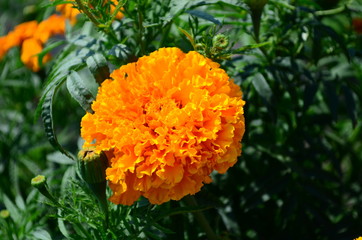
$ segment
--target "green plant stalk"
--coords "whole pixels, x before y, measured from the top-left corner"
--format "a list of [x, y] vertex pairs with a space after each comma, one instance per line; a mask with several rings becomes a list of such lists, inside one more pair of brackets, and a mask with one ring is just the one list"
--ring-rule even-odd
[[125, 4], [128, 1], [126, 0], [119, 2], [118, 3], [114, 11], [111, 16], [111, 18], [107, 23], [107, 27], [109, 28], [114, 20], [115, 20], [117, 14], [120, 10]]
[[141, 49], [140, 48], [141, 52], [140, 50], [141, 55], [144, 55], [145, 53], [145, 44], [143, 40], [144, 35], [143, 34], [144, 29], [143, 24], [143, 16], [139, 6], [140, 5], [140, 1], [138, 1], [138, 25], [139, 35], [139, 39], [138, 39]]
[[87, 183], [89, 188], [90, 188], [97, 200], [100, 208], [103, 213], [104, 213], [105, 217], [105, 228], [108, 228], [109, 222], [108, 204], [106, 194], [106, 181], [99, 183], [91, 183], [93, 184]]
[[[340, 13], [346, 10], [353, 1], [354, 0], [350, 0], [342, 6], [337, 8], [326, 10], [320, 10], [315, 12], [315, 15], [318, 16], [324, 16], [336, 14]], [[274, 1], [273, 1], [274, 3], [279, 4], [290, 9], [291, 10], [296, 10], [296, 7], [286, 2]]]
[[[116, 43], [118, 42], [118, 40], [115, 34], [108, 24], [107, 25], [101, 24], [99, 22], [96, 18], [92, 13], [88, 11], [87, 7], [84, 6], [81, 0], [75, 0], [81, 11], [88, 16], [89, 19], [100, 29], [106, 34]], [[123, 6], [122, 4], [121, 8]], [[114, 12], [117, 13], [117, 11]], [[112, 23], [111, 21], [110, 23]], [[118, 8], [118, 5], [117, 6]]]
[[348, 9], [348, 5], [352, 2], [350, 0], [349, 2], [340, 7], [332, 9], [326, 10], [316, 11], [315, 14], [317, 16], [324, 16], [337, 14], [342, 12]]
[[261, 17], [263, 9], [253, 9], [251, 13], [253, 28], [254, 36], [257, 43], [260, 43], [260, 39], [259, 37], [260, 33]]
[[83, 4], [81, 0], [75, 0], [78, 6], [83, 13], [87, 15], [92, 22], [97, 26], [99, 25], [99, 24], [98, 20], [94, 17], [92, 13], [88, 11], [88, 10]]
[[[215, 233], [209, 224], [209, 223], [203, 213], [199, 211], [195, 212], [193, 212], [193, 214], [203, 230], [204, 230], [208, 239], [209, 240], [218, 240], [220, 239]], [[189, 206], [194, 206], [194, 207], [198, 206], [196, 199], [195, 200], [194, 196], [188, 195], [183, 198], [185, 201]]]

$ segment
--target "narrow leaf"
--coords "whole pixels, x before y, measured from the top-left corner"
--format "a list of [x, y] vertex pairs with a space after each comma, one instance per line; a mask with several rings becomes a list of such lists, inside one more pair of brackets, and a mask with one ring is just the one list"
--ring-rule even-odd
[[187, 13], [194, 16], [211, 22], [218, 25], [221, 25], [221, 22], [213, 17], [213, 16], [205, 12], [200, 11], [196, 10], [190, 10], [185, 12]]
[[262, 47], [268, 45], [272, 43], [270, 42], [264, 42], [262, 43], [247, 45], [244, 46], [239, 48], [232, 51], [233, 54], [242, 53], [243, 53], [249, 50]]
[[189, 33], [185, 30], [179, 27], [178, 26], [179, 31], [180, 31], [187, 37], [194, 49], [196, 49], [196, 45], [194, 39], [191, 35], [190, 33]]
[[[70, 239], [70, 234], [68, 232], [64, 223], [64, 220], [63, 219], [59, 217], [57, 220], [58, 224], [58, 227], [60, 231], [63, 235], [65, 237], [68, 239]], [[58, 212], [59, 216], [61, 214], [61, 210], [59, 209], [58, 208]]]
[[43, 60], [44, 56], [54, 49], [60, 46], [66, 42], [64, 41], [58, 41], [54, 42], [45, 47], [38, 55], [38, 63], [40, 67], [43, 63]]
[[345, 99], [346, 109], [347, 107], [347, 112], [354, 126], [356, 126], [357, 122], [356, 118], [357, 112], [355, 99], [354, 99], [352, 91], [346, 86], [344, 86], [342, 87]]
[[304, 95], [303, 111], [306, 111], [313, 102], [316, 95], [316, 93], [318, 89], [318, 85], [315, 83], [311, 83], [313, 84], [308, 84], [305, 86]]
[[3, 202], [6, 208], [9, 212], [11, 217], [15, 223], [19, 223], [22, 217], [21, 216], [19, 210], [11, 200], [5, 195], [3, 197]]
[[44, 98], [44, 101], [41, 107], [41, 116], [44, 126], [47, 137], [52, 146], [54, 147], [65, 155], [72, 159], [74, 159], [69, 152], [66, 151], [59, 143], [56, 137], [54, 130], [53, 124], [52, 107], [52, 103], [54, 95], [56, 91], [60, 85], [57, 85], [59, 86], [55, 87], [49, 91], [47, 93]]
[[272, 95], [272, 91], [269, 85], [262, 74], [258, 74], [253, 76], [254, 79], [253, 79], [252, 83], [256, 90], [259, 94], [262, 97], [268, 102], [270, 102]]

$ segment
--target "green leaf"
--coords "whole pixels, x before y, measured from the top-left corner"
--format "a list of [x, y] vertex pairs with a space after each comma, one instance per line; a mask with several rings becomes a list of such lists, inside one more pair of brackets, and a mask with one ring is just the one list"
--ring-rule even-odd
[[59, 83], [58, 85], [46, 93], [46, 94], [42, 103], [41, 108], [41, 116], [44, 126], [47, 137], [52, 146], [68, 157], [74, 160], [74, 159], [71, 154], [64, 149], [59, 143], [56, 137], [54, 130], [53, 124], [52, 107], [52, 103], [54, 95], [56, 91], [59, 87]]
[[337, 89], [335, 83], [331, 81], [325, 81], [324, 84], [325, 96], [327, 101], [326, 102], [330, 111], [332, 115], [334, 120], [338, 119], [337, 118], [337, 111], [339, 103], [339, 99], [337, 93]]
[[103, 68], [101, 67], [107, 66], [107, 61], [105, 57], [101, 54], [99, 53], [95, 53], [95, 54], [90, 56], [86, 59], [86, 63], [88, 67], [92, 73], [96, 73], [98, 69]]
[[194, 49], [196, 49], [196, 45], [194, 39], [191, 35], [190, 33], [189, 33], [185, 30], [179, 27], [178, 26], [179, 31], [181, 31], [187, 38], [190, 42]]
[[15, 198], [15, 202], [17, 206], [20, 210], [26, 211], [26, 206], [24, 200], [21, 195], [17, 195]]
[[64, 41], [58, 41], [54, 42], [45, 47], [38, 55], [38, 62], [39, 66], [42, 66], [43, 62], [43, 60], [44, 56], [54, 49], [60, 46], [66, 42]]
[[153, 222], [152, 225], [153, 226], [158, 229], [162, 231], [163, 233], [168, 234], [174, 234], [175, 232], [167, 228], [166, 228], [155, 222]]
[[74, 163], [75, 162], [71, 160], [67, 157], [60, 153], [60, 152], [57, 151], [46, 155], [46, 160], [52, 162], [57, 163], [61, 165], [73, 165]]
[[92, 102], [95, 100], [95, 96], [91, 93], [91, 91], [84, 86], [83, 81], [79, 74], [75, 71], [71, 71], [70, 75], [67, 78], [67, 88], [72, 97], [77, 101], [84, 110], [90, 113], [94, 113], [94, 112], [91, 107]]
[[268, 83], [262, 74], [259, 73], [255, 75], [254, 74], [252, 83], [256, 90], [259, 94], [262, 97], [269, 103], [271, 99], [272, 95], [272, 91]]
[[124, 60], [123, 61], [127, 60], [130, 54], [130, 50], [129, 49], [126, 45], [122, 44], [118, 44], [114, 46], [113, 46], [111, 50], [109, 50], [108, 54], [115, 57], [120, 60]]
[[20, 213], [18, 208], [15, 205], [7, 196], [8, 195], [4, 195], [3, 198], [3, 202], [6, 208], [9, 212], [11, 217], [15, 223], [19, 223], [21, 221], [22, 217]]
[[314, 99], [316, 95], [318, 89], [318, 85], [315, 83], [310, 83], [312, 84], [307, 84], [305, 87], [304, 93], [303, 110], [304, 111], [306, 111], [313, 102]]
[[347, 112], [354, 126], [356, 126], [357, 122], [356, 118], [357, 112], [355, 100], [353, 96], [352, 90], [347, 87], [348, 86], [343, 86], [342, 89], [344, 94], [346, 107], [347, 108]]
[[244, 46], [239, 48], [232, 51], [233, 54], [242, 53], [243, 53], [249, 50], [262, 47], [268, 45], [272, 43], [270, 42], [264, 42], [262, 43], [247, 45]]
[[40, 240], [52, 240], [52, 239], [49, 233], [43, 229], [39, 229], [32, 233], [32, 235], [33, 235], [35, 239]]
[[201, 18], [203, 19], [211, 22], [218, 25], [221, 25], [221, 22], [213, 17], [213, 16], [205, 12], [200, 11], [196, 10], [189, 10], [185, 12], [196, 17]]
[[[68, 232], [64, 223], [64, 220], [62, 218], [58, 217], [57, 219], [58, 225], [58, 227], [60, 231], [63, 235], [65, 237], [68, 239], [70, 239], [70, 234]], [[58, 214], [61, 215], [61, 209], [58, 209]]]
[[50, 74], [44, 90], [42, 96], [38, 105], [35, 113], [34, 120], [35, 121], [39, 118], [41, 111], [42, 106], [49, 91], [51, 91], [60, 86], [65, 80], [70, 70], [75, 69], [73, 70], [78, 70], [84, 67], [85, 64], [81, 58], [76, 58], [75, 54], [70, 54], [69, 56], [65, 58], [55, 66]]

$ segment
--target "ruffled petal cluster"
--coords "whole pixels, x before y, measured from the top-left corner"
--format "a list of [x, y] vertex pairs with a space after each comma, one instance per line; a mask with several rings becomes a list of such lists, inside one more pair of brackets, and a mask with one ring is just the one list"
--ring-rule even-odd
[[216, 63], [194, 51], [185, 54], [177, 48], [163, 48], [143, 57], [136, 62], [122, 66], [111, 74], [111, 78], [104, 81], [100, 87], [96, 100], [91, 104], [95, 114], [86, 113], [81, 122], [81, 135], [86, 141], [85, 146], [93, 146], [98, 151], [106, 151], [109, 161], [109, 168], [105, 171], [113, 194], [110, 198], [112, 203], [130, 205], [142, 195], [154, 204], [160, 204], [170, 200], [178, 200], [186, 195], [198, 192], [204, 183], [211, 183], [210, 173], [215, 170], [222, 174], [235, 164], [241, 152], [241, 141], [245, 129], [244, 122], [242, 93], [240, 89]]
[[[26, 22], [19, 25], [15, 27], [13, 31], [9, 32], [7, 35], [0, 38], [0, 59], [5, 55], [10, 48], [17, 46], [21, 46], [21, 58], [22, 62], [34, 72], [39, 71], [40, 68], [37, 55], [43, 50], [43, 46], [48, 40], [52, 36], [58, 34], [64, 34], [65, 28], [65, 18], [61, 16], [57, 15], [52, 15], [47, 19], [39, 23], [35, 21]], [[50, 60], [50, 54], [44, 56], [42, 60], [43, 64]]]

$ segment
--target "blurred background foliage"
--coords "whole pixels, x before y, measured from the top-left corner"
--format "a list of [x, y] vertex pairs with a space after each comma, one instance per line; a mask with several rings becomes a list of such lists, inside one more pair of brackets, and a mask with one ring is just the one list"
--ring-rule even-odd
[[[223, 1], [155, 1], [140, 0], [126, 2], [125, 18], [111, 25], [117, 39], [109, 40], [105, 34], [83, 20], [68, 28], [67, 35], [60, 38], [66, 42], [63, 51], [54, 48], [55, 54], [63, 54], [63, 60], [56, 59], [38, 73], [33, 73], [21, 63], [18, 48], [13, 48], [0, 62], [0, 209], [9, 211], [9, 216], [2, 210], [0, 221], [0, 239], [87, 239], [90, 233], [98, 239], [206, 239], [203, 231], [192, 216], [184, 212], [193, 211], [182, 202], [171, 202], [158, 206], [151, 206], [143, 200], [131, 207], [111, 206], [111, 213], [118, 221], [105, 232], [96, 231], [103, 223], [96, 210], [88, 211], [96, 203], [86, 195], [87, 190], [69, 179], [77, 179], [73, 162], [53, 148], [47, 140], [41, 121], [34, 116], [46, 82], [52, 80], [51, 73], [60, 73], [58, 80], [64, 82], [75, 65], [67, 65], [59, 70], [57, 66], [64, 64], [66, 59], [82, 59], [93, 57], [106, 65], [111, 70], [161, 47], [176, 46], [188, 52], [198, 44], [206, 54], [216, 32], [229, 36], [229, 47], [217, 61], [242, 88], [245, 102], [246, 134], [243, 140], [243, 153], [236, 165], [223, 175], [213, 174], [214, 183], [204, 187], [196, 197], [212, 227], [222, 239], [298, 239], [349, 240], [362, 235], [362, 172], [362, 125], [361, 121], [362, 79], [362, 31], [356, 19], [362, 19], [362, 1], [324, 0], [269, 0], [262, 10], [259, 35], [255, 31], [252, 16], [254, 10], [248, 1], [235, 0]], [[54, 130], [61, 145], [74, 155], [80, 147], [79, 124], [84, 111], [65, 86], [58, 89], [53, 107]], [[4, 35], [19, 23], [35, 19], [40, 21], [55, 10], [47, 1], [0, 0], [0, 36]], [[57, 220], [57, 211], [42, 203], [46, 200], [30, 187], [30, 179], [40, 173], [47, 176], [50, 188], [60, 200], [64, 209], [78, 211], [79, 216], [63, 215]], [[104, 71], [97, 75], [101, 67], [79, 61], [80, 76], [89, 68], [96, 79], [105, 75]], [[262, 47], [249, 50], [248, 46], [261, 43]], [[76, 198], [84, 205], [72, 204]]]

